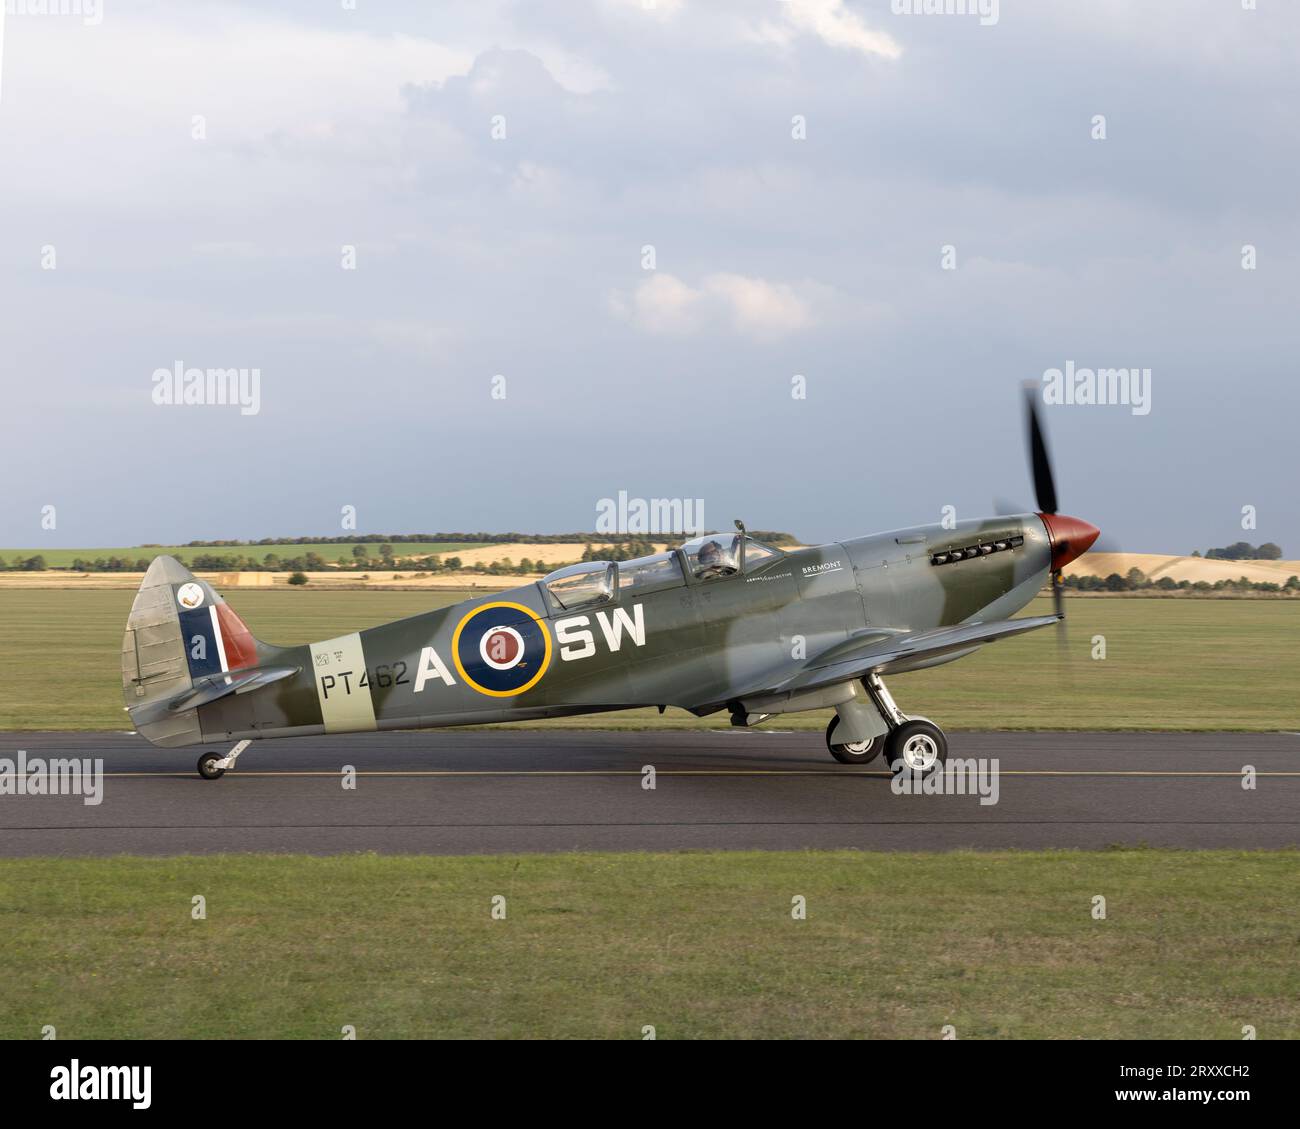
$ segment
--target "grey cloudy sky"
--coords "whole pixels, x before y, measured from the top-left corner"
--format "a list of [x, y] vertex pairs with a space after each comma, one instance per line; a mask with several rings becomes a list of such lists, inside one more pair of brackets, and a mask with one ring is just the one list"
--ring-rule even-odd
[[[1152, 408], [1062, 406], [1047, 409], [1062, 505], [1131, 550], [1183, 552], [1240, 539], [1276, 541], [1300, 557], [1296, 463], [1300, 118], [1300, 7], [1274, 0], [1244, 11], [1240, 0], [1003, 0], [994, 26], [973, 17], [895, 15], [888, 0], [598, 0], [211, 4], [104, 0], [102, 20], [24, 13], [16, 0], [5, 20], [0, 95], [0, 314], [6, 395], [0, 545], [98, 546], [206, 538], [339, 533], [340, 506], [356, 505], [362, 532], [592, 529], [602, 496], [701, 497], [711, 526], [733, 518], [817, 540], [989, 511], [996, 496], [1032, 508], [1017, 397], [1019, 384], [1061, 366], [1151, 368]], [[154, 405], [152, 373], [176, 364], [261, 369], [261, 411]], [[1258, 507], [1258, 531], [1240, 530], [1241, 506]], [[44, 504], [57, 505], [58, 530], [40, 530]], [[342, 245], [356, 245], [357, 270], [340, 269]], [[1092, 115], [1107, 116], [1107, 140], [1090, 138]], [[791, 375], [806, 376], [807, 399], [791, 399]], [[1258, 247], [1258, 269], [1240, 267], [1246, 243]], [[956, 247], [957, 270], [941, 270], [943, 245]], [[489, 395], [496, 373], [507, 376], [506, 400]], [[806, 141], [791, 138], [794, 114], [806, 118]]]

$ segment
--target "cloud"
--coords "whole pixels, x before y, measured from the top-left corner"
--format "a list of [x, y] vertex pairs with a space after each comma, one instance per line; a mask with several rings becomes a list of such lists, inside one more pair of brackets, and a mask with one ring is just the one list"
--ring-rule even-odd
[[723, 272], [706, 275], [695, 288], [668, 272], [658, 272], [635, 289], [630, 297], [618, 291], [610, 298], [612, 312], [650, 334], [681, 335], [725, 327], [739, 335], [760, 340], [773, 340], [810, 327], [817, 322], [810, 299], [816, 294], [832, 295], [830, 289], [810, 282], [796, 287], [791, 284], [770, 282], [761, 278]]
[[[84, 27], [76, 20], [26, 18], [10, 23], [5, 64], [4, 114], [0, 121], [7, 150], [27, 153], [26, 175], [6, 185], [8, 202], [54, 199], [61, 207], [84, 206], [91, 177], [96, 206], [135, 207], [156, 219], [159, 199], [169, 206], [167, 187], [185, 180], [187, 199], [202, 198], [215, 214], [229, 211], [231, 200], [264, 194], [295, 200], [320, 183], [320, 166], [342, 169], [354, 181], [358, 170], [391, 160], [401, 144], [390, 126], [404, 108], [402, 89], [406, 83], [437, 82], [468, 72], [475, 54], [419, 35], [356, 33], [339, 26], [312, 26], [236, 8], [224, 13], [200, 7], [163, 16], [137, 10], [111, 11], [102, 26]], [[206, 141], [192, 138], [195, 117], [204, 118]], [[263, 159], [269, 162], [252, 175], [242, 162]], [[286, 165], [299, 165], [300, 175], [289, 174]], [[191, 168], [202, 165], [202, 175], [190, 177]]]
[[671, 18], [684, 8], [685, 0], [602, 0], [605, 7], [619, 10], [636, 9], [642, 13], [661, 18]]
[[611, 308], [615, 314], [631, 321], [639, 328], [650, 333], [674, 334], [691, 332], [701, 327], [701, 305], [703, 291], [692, 288], [671, 274], [664, 272], [655, 274], [636, 289], [630, 300], [620, 291], [611, 296]]
[[743, 334], [760, 337], [779, 337], [812, 326], [814, 319], [808, 304], [788, 285], [770, 283], [762, 279], [732, 274], [714, 274], [704, 280], [706, 292], [718, 296], [729, 305], [734, 330]]
[[892, 60], [900, 58], [902, 51], [900, 45], [888, 34], [869, 28], [858, 15], [846, 9], [843, 0], [786, 0], [780, 5], [784, 18], [783, 26], [765, 23], [759, 29], [759, 38], [784, 46], [789, 44], [796, 34], [814, 35], [831, 47], [858, 52], [869, 57], [879, 57]]
[[[1291, 197], [1300, 145], [1295, 59], [1300, 20], [1276, 3], [1251, 13], [1223, 0], [1094, 0], [1093, 5], [1029, 4], [991, 30], [973, 19], [891, 18], [888, 0], [656, 0], [482, 0], [473, 4], [248, 5], [202, 0], [183, 5], [112, 5], [101, 27], [66, 19], [8, 19], [0, 152], [16, 155], [0, 215], [0, 297], [10, 369], [40, 377], [10, 382], [12, 489], [0, 498], [0, 524], [21, 545], [41, 504], [66, 495], [58, 535], [75, 544], [280, 532], [289, 513], [310, 533], [338, 516], [331, 480], [267, 483], [237, 467], [228, 494], [193, 505], [182, 480], [159, 485], [158, 506], [125, 513], [113, 501], [168, 453], [226, 441], [229, 419], [199, 412], [173, 438], [140, 386], [171, 360], [262, 366], [267, 394], [257, 420], [286, 460], [309, 463], [323, 443], [386, 436], [389, 473], [360, 484], [373, 528], [419, 528], [427, 514], [428, 404], [437, 402], [441, 461], [479, 460], [486, 411], [495, 434], [526, 448], [540, 427], [583, 425], [593, 441], [549, 461], [547, 490], [521, 494], [504, 466], [485, 488], [440, 496], [437, 519], [453, 528], [571, 528], [589, 516], [592, 456], [615, 458], [630, 482], [666, 474], [661, 445], [627, 441], [662, 429], [640, 400], [647, 385], [725, 405], [736, 426], [812, 447], [852, 411], [923, 420], [933, 403], [961, 403], [961, 412], [929, 417], [935, 444], [961, 454], [973, 433], [1013, 435], [1014, 384], [1072, 356], [1078, 363], [1153, 366], [1166, 389], [1123, 473], [1178, 471], [1182, 488], [1158, 516], [1128, 499], [1125, 474], [1078, 475], [1078, 513], [1095, 505], [1130, 546], [1204, 543], [1201, 499], [1241, 493], [1282, 532], [1300, 527], [1300, 497], [1285, 490], [1289, 423], [1300, 414], [1300, 386], [1285, 375], [1295, 345], [1287, 282], [1300, 274], [1300, 228]], [[936, 498], [982, 508], [997, 481], [1023, 483], [1021, 449], [979, 445], [988, 481], [953, 480], [950, 460], [923, 467], [873, 507], [876, 525], [907, 524]], [[807, 491], [748, 463], [737, 481], [701, 481], [809, 536], [836, 535], [853, 490]], [[755, 370], [815, 374], [814, 394], [783, 418], [750, 392]], [[1058, 446], [1127, 442], [1105, 414], [1054, 419]], [[679, 417], [672, 441], [683, 449], [712, 438], [715, 415]], [[41, 462], [56, 425], [66, 456], [28, 487], [20, 467]], [[487, 377], [510, 375], [510, 401], [487, 401]], [[1193, 452], [1217, 444], [1234, 464], [1230, 475]], [[1240, 270], [1242, 242], [1259, 245], [1260, 270]], [[614, 370], [623, 376], [598, 403], [586, 391]], [[1090, 140], [1090, 115], [1105, 112], [1110, 139]], [[884, 435], [882, 457], [905, 458], [906, 440]], [[789, 136], [794, 111], [808, 118], [807, 142]], [[341, 246], [358, 247], [358, 270], [341, 270]], [[58, 247], [58, 270], [40, 269], [45, 243]], [[645, 245], [655, 245], [660, 270], [639, 269]], [[939, 269], [945, 244], [957, 247], [957, 271]], [[1249, 392], [1222, 397], [1224, 371]], [[193, 115], [207, 119], [207, 141], [191, 138]], [[975, 89], [979, 112], [953, 112]], [[1112, 63], [1099, 89], [1096, 59]], [[627, 428], [602, 427], [612, 409]]]

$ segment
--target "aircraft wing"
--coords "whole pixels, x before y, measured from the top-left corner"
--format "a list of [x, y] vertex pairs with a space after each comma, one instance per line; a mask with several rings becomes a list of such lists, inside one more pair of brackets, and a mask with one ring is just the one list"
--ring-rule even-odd
[[871, 673], [888, 674], [893, 670], [975, 649], [982, 644], [1057, 623], [1061, 617], [1054, 615], [969, 623], [917, 632], [869, 631], [849, 638], [811, 658], [800, 672], [773, 689], [778, 693], [811, 689], [862, 678]]

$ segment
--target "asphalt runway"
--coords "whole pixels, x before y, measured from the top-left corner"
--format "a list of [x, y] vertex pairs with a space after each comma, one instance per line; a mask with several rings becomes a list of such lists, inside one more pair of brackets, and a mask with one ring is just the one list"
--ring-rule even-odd
[[[853, 848], [883, 850], [1107, 847], [1112, 845], [1271, 848], [1300, 844], [1300, 734], [950, 733], [950, 757], [998, 759], [998, 802], [984, 805], [976, 795], [898, 795], [880, 760], [865, 768], [838, 765], [826, 753], [820, 732], [770, 730], [633, 732], [500, 729], [377, 734], [254, 742], [224, 779], [205, 782], [193, 770], [200, 749], [156, 750], [132, 733], [0, 733], [0, 756], [102, 758], [103, 802], [88, 807], [80, 796], [0, 795], [0, 856], [162, 854], [255, 851], [326, 853], [357, 851], [446, 854], [594, 850]], [[1243, 789], [1241, 775], [1246, 764], [1257, 772], [1255, 789]], [[341, 787], [345, 764], [357, 770], [355, 790]], [[655, 788], [641, 786], [646, 765], [655, 767]]]

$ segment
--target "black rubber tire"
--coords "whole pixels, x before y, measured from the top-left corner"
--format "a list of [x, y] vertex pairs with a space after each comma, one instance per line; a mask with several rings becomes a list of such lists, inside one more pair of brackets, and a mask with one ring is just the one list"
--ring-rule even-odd
[[198, 774], [204, 779], [214, 780], [224, 776], [226, 770], [222, 768], [216, 768], [214, 763], [223, 758], [220, 753], [209, 752], [201, 755], [198, 760], [197, 765]]
[[831, 737], [840, 720], [837, 716], [832, 718], [827, 727], [825, 737], [828, 750], [837, 761], [844, 764], [861, 766], [869, 763], [879, 756], [885, 745], [885, 735], [875, 738], [863, 751], [853, 752], [847, 744], [835, 744]]
[[908, 742], [916, 738], [929, 741], [935, 754], [935, 759], [923, 769], [919, 770], [921, 775], [929, 775], [942, 769], [947, 753], [946, 736], [938, 726], [926, 720], [914, 719], [906, 722], [889, 733], [885, 742], [885, 753], [891, 769], [896, 773], [904, 768], [903, 752]]

